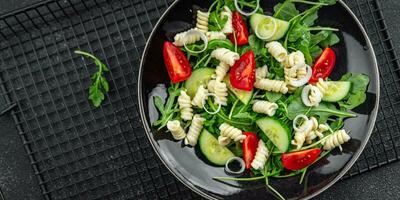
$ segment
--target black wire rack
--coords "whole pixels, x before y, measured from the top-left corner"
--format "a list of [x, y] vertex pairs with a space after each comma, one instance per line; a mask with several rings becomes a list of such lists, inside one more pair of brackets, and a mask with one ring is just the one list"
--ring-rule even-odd
[[[118, 1], [96, 0], [77, 0], [63, 1], [49, 0], [0, 17], [0, 115], [9, 111], [13, 118], [45, 199], [164, 199], [195, 199], [199, 197], [174, 178], [155, 155], [144, 133], [138, 112], [136, 87], [140, 57], [150, 32], [162, 14], [173, 1], [169, 0], [122, 0]], [[379, 3], [375, 0], [345, 0], [363, 23], [372, 41], [379, 64], [381, 79], [381, 103], [377, 123], [369, 143], [359, 160], [345, 177], [349, 177], [397, 160], [400, 141], [398, 116], [399, 112], [399, 63], [386, 26]], [[97, 69], [94, 64], [73, 53], [76, 49], [88, 50], [103, 59], [109, 68], [110, 91], [101, 107], [95, 109], [87, 99], [87, 92], [90, 82], [90, 75]]]

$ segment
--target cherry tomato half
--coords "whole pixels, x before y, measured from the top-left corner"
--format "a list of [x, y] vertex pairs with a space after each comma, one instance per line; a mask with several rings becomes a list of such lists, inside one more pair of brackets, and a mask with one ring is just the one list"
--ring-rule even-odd
[[177, 47], [172, 43], [167, 41], [165, 41], [163, 47], [163, 52], [164, 62], [167, 68], [168, 73], [170, 78], [173, 83], [176, 83], [184, 81], [190, 77], [191, 75], [192, 69], [188, 60], [185, 54]]
[[233, 87], [239, 89], [243, 90], [250, 91], [252, 90], [254, 86], [255, 76], [255, 70], [256, 64], [253, 51], [250, 50], [241, 56], [239, 60], [235, 62], [233, 66], [230, 71], [230, 81]]
[[330, 48], [325, 48], [321, 55], [320, 56], [316, 61], [313, 67], [312, 68], [312, 76], [309, 81], [310, 83], [314, 83], [318, 82], [319, 77], [320, 78], [324, 79], [328, 77], [331, 73], [335, 65], [336, 61], [336, 55], [334, 51]]
[[318, 148], [314, 148], [316, 149], [312, 149], [294, 152], [286, 153], [282, 154], [281, 159], [283, 164], [286, 169], [291, 170], [293, 171], [302, 169], [310, 165], [317, 159], [320, 154], [321, 150]]
[[[245, 22], [242, 17], [240, 13], [236, 11], [235, 10], [232, 14], [232, 24], [236, 38], [236, 41], [238, 45], [244, 45], [248, 43], [248, 29]], [[233, 43], [235, 42], [234, 35], [232, 34], [228, 36], [230, 37], [229, 38], [232, 42]]]
[[243, 154], [243, 158], [245, 162], [245, 165], [246, 169], [250, 169], [251, 168], [251, 164], [255, 156], [257, 149], [259, 140], [257, 136], [257, 135], [251, 132], [246, 132], [242, 133], [247, 136], [246, 137], [242, 144]]

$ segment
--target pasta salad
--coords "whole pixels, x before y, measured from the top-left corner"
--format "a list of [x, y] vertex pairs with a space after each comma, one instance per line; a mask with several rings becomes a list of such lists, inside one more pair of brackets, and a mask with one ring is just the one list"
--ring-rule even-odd
[[351, 130], [343, 129], [345, 118], [358, 117], [350, 110], [364, 103], [369, 82], [368, 75], [347, 73], [338, 80], [333, 80], [329, 77], [334, 69], [342, 67], [336, 65], [335, 45], [340, 42], [340, 32], [337, 28], [318, 25], [318, 12], [320, 8], [335, 4], [336, 0], [287, 0], [276, 4], [271, 12], [263, 11], [258, 0], [249, 1], [241, 0], [214, 0], [209, 8], [197, 8], [193, 10], [196, 19], [191, 29], [174, 34], [170, 40], [164, 42], [163, 51], [164, 62], [171, 81], [166, 99], [156, 95], [150, 97], [159, 112], [159, 117], [152, 125], [160, 130], [165, 128], [174, 140], [181, 141], [188, 146], [199, 148], [205, 162], [211, 165], [225, 167], [226, 177], [213, 177], [218, 180], [250, 181], [264, 179], [268, 188], [281, 198], [285, 198], [268, 183], [268, 178], [283, 178], [300, 175], [300, 184], [308, 168], [334, 149], [342, 150], [342, 145], [351, 140]]

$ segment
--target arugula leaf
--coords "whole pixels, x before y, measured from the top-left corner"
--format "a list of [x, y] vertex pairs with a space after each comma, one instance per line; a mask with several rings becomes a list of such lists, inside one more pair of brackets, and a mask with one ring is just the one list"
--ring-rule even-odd
[[209, 20], [209, 30], [212, 31], [220, 31], [224, 26], [228, 19], [226, 15], [223, 19], [221, 19], [218, 11], [214, 11], [210, 13]]
[[269, 102], [275, 102], [279, 100], [282, 96], [282, 93], [270, 92], [267, 91], [265, 94], [266, 97]]
[[257, 36], [253, 34], [249, 36], [248, 41], [249, 39], [249, 44], [255, 55], [256, 56], [260, 55], [261, 54], [263, 49], [265, 49], [264, 46], [265, 46], [265, 42], [257, 37]]
[[179, 96], [181, 89], [179, 88], [179, 84], [171, 84], [171, 85], [168, 89], [168, 98], [164, 106], [163, 107], [163, 102], [161, 98], [156, 96], [154, 99], [154, 102], [156, 107], [159, 111], [161, 115], [160, 116], [158, 120], [153, 123], [153, 126], [158, 126], [158, 130], [159, 130], [166, 126], [167, 122], [171, 120], [174, 116], [176, 112], [179, 112], [179, 109], [176, 109], [178, 105], [176, 102], [178, 96]]
[[304, 55], [306, 62], [308, 65], [312, 65], [313, 61], [312, 57], [310, 53], [309, 47], [310, 45], [311, 35], [310, 37], [310, 32], [307, 32], [303, 35], [302, 35], [300, 40], [295, 44], [296, 48], [297, 49], [301, 51]]
[[346, 73], [341, 79], [341, 81], [350, 81], [352, 85], [351, 89], [348, 95], [343, 101], [339, 102], [340, 106], [348, 109], [352, 109], [360, 105], [365, 102], [366, 98], [366, 93], [369, 83], [369, 78], [367, 75], [363, 74], [356, 74]]
[[310, 46], [314, 46], [317, 45], [321, 42], [325, 40], [330, 36], [331, 32], [332, 31], [321, 30], [323, 31], [320, 31], [316, 34], [311, 34]]
[[322, 52], [322, 49], [318, 46], [317, 45], [310, 48], [309, 49], [311, 55], [314, 60], [320, 56]]
[[335, 33], [331, 33], [325, 40], [321, 41], [320, 45], [323, 47], [329, 47], [334, 45], [338, 43], [339, 43], [340, 39], [339, 38]]
[[164, 112], [164, 103], [161, 97], [157, 96], [154, 96], [154, 104], [161, 114], [162, 113]]
[[275, 13], [274, 13], [273, 17], [287, 21], [291, 20], [291, 19], [299, 14], [299, 11], [296, 9], [295, 4], [289, 1], [285, 1], [284, 3], [279, 3], [275, 5], [273, 9], [274, 9]]
[[318, 18], [318, 9], [314, 9], [316, 10], [311, 10], [311, 13], [306, 16], [303, 20], [304, 21], [302, 21], [304, 25], [309, 26], [313, 26], [315, 22]]
[[74, 53], [84, 56], [84, 57], [92, 59], [97, 67], [98, 67], [98, 71], [94, 74], [91, 77], [92, 82], [90, 87], [89, 88], [89, 95], [88, 99], [92, 101], [92, 103], [95, 107], [99, 107], [104, 99], [105, 99], [105, 94], [110, 91], [109, 90], [109, 84], [107, 80], [104, 76], [103, 72], [108, 72], [109, 70], [107, 66], [99, 59], [90, 53], [79, 50], [75, 50]]
[[298, 22], [288, 34], [288, 41], [291, 42], [295, 42], [303, 36], [303, 35], [308, 34], [309, 34], [309, 30], [308, 32], [307, 27], [299, 23]]
[[309, 110], [309, 115], [315, 115], [319, 116], [319, 123], [326, 123], [329, 117], [333, 116], [346, 118], [349, 117], [355, 117], [357, 116], [353, 114], [345, 111], [342, 111], [336, 108], [334, 104], [331, 103], [321, 102], [319, 106], [317, 107], [307, 107], [302, 103], [301, 98], [295, 98], [288, 106], [288, 115], [289, 119], [293, 120], [297, 115], [307, 113]]
[[337, 1], [335, 0], [319, 0], [320, 3], [323, 3], [328, 5], [332, 5], [336, 4]]

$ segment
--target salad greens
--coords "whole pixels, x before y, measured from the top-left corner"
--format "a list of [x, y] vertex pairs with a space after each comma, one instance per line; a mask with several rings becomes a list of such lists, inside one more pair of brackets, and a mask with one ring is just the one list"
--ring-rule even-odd
[[109, 84], [106, 78], [105, 77], [103, 72], [108, 72], [109, 70], [107, 66], [99, 59], [90, 53], [79, 50], [75, 50], [74, 53], [78, 54], [91, 59], [93, 60], [98, 68], [98, 71], [91, 77], [92, 83], [92, 84], [89, 88], [89, 98], [92, 102], [95, 107], [99, 107], [102, 102], [105, 98], [105, 94], [109, 91]]
[[[255, 14], [245, 17], [242, 8], [257, 8], [256, 1], [238, 1], [236, 6], [234, 0], [216, 0], [207, 10], [207, 27], [197, 25], [202, 22], [198, 15], [195, 30], [199, 36], [208, 37], [211, 32], [220, 34], [227, 26], [232, 25], [233, 33], [224, 33], [223, 37], [204, 41], [188, 38], [178, 46], [178, 38], [174, 38], [174, 43], [168, 41], [164, 43], [164, 59], [172, 82], [168, 89], [168, 97], [165, 101], [156, 95], [152, 101], [159, 112], [159, 119], [152, 124], [159, 129], [167, 128], [176, 141], [183, 138], [185, 145], [196, 146], [197, 140], [201, 143], [200, 150], [210, 164], [217, 166], [228, 165], [233, 155], [241, 158], [246, 165], [247, 173], [242, 173], [242, 177], [213, 177], [221, 181], [252, 181], [263, 180], [268, 188], [280, 199], [285, 199], [278, 191], [271, 186], [271, 179], [292, 177], [299, 175], [299, 183], [303, 182], [311, 165], [329, 155], [332, 150], [351, 139], [344, 127], [345, 119], [357, 117], [351, 110], [365, 102], [369, 83], [368, 75], [347, 73], [338, 81], [329, 80], [330, 73], [340, 66], [335, 66], [336, 57], [334, 45], [340, 42], [340, 34], [337, 28], [322, 25], [318, 20], [319, 8], [336, 4], [336, 0], [288, 0], [275, 4], [273, 16], [264, 15], [262, 9], [255, 10]], [[283, 51], [284, 60], [278, 60], [277, 51]], [[232, 11], [232, 15], [221, 14], [228, 8]], [[229, 65], [230, 59], [234, 59], [233, 65]], [[187, 62], [193, 71], [188, 71]], [[171, 64], [166, 61], [180, 61]]]

